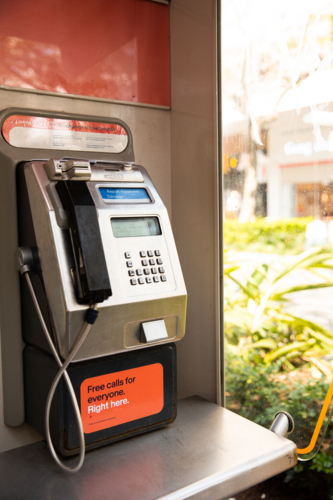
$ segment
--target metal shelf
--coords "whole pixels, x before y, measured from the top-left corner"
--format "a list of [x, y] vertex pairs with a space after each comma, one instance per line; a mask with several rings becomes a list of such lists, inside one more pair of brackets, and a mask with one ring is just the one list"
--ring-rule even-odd
[[[297, 462], [296, 446], [290, 441], [225, 409], [197, 397], [192, 397], [178, 402], [178, 415], [174, 423], [167, 427], [98, 449], [87, 453], [83, 468], [75, 475], [68, 475], [60, 471], [51, 458], [45, 442], [40, 442], [0, 454], [0, 485], [1, 497], [26, 500], [48, 498], [63, 500], [104, 500], [108, 499], [137, 500], [169, 500], [192, 499], [221, 500], [294, 466]], [[67, 463], [74, 463], [77, 458], [70, 458]]]

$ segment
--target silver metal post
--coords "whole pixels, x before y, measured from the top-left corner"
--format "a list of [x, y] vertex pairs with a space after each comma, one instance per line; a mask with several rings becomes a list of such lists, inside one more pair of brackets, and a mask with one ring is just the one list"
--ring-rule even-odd
[[290, 433], [294, 430], [294, 423], [293, 419], [289, 413], [280, 411], [282, 412], [277, 413], [270, 429], [274, 433], [283, 437]]

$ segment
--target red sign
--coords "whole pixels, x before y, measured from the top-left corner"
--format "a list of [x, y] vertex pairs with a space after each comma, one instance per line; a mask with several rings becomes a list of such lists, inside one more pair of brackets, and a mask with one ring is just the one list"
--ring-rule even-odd
[[81, 0], [62, 1], [56, 0], [30, 0], [26, 2], [19, 0], [12, 0], [1, 4], [0, 29], [0, 85], [12, 87], [86, 96], [130, 102], [170, 106], [169, 6], [160, 3], [143, 0]]
[[162, 412], [164, 404], [163, 367], [160, 363], [149, 365], [86, 379], [81, 385], [81, 415], [84, 431], [87, 434], [135, 420]]

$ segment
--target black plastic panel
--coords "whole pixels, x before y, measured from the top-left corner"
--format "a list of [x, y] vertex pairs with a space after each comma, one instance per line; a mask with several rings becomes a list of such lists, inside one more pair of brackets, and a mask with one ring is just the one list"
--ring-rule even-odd
[[[162, 411], [153, 415], [85, 435], [87, 450], [98, 447], [160, 427], [172, 422], [176, 416], [176, 377], [176, 344], [168, 344], [97, 359], [69, 365], [68, 371], [80, 406], [80, 386], [86, 379], [148, 365], [159, 363], [163, 366], [164, 394], [164, 405]], [[56, 363], [52, 356], [34, 348], [27, 346], [24, 351], [25, 407], [27, 424], [45, 437], [44, 422], [45, 405], [50, 386], [58, 370]], [[79, 441], [75, 416], [65, 383], [61, 380], [57, 389], [51, 411], [51, 434], [55, 448], [65, 455], [70, 455], [78, 453]]]

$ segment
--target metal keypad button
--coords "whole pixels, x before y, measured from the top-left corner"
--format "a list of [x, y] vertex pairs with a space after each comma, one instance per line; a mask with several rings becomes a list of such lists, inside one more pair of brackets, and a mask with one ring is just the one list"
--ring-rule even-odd
[[125, 252], [125, 258], [127, 259], [131, 258], [131, 254], [129, 252]]
[[128, 272], [129, 276], [135, 276], [135, 271], [133, 270], [129, 270]]
[[147, 252], [148, 256], [149, 257], [153, 257], [154, 254], [153, 251], [152, 252], [151, 250]]
[[155, 260], [153, 259], [149, 259], [149, 263], [151, 266], [155, 265]]
[[141, 276], [143, 273], [142, 269], [137, 269], [136, 274], [139, 276]]
[[153, 274], [157, 274], [157, 270], [154, 266], [152, 269], [151, 267], [151, 273]]
[[139, 278], [138, 280], [139, 284], [144, 284], [144, 278]]
[[145, 275], [149, 275], [150, 273], [150, 269], [146, 268], [145, 270], [144, 268], [144, 273]]
[[147, 277], [146, 280], [147, 283], [152, 283], [152, 277]]
[[157, 258], [156, 261], [158, 265], [164, 264], [163, 263], [163, 262], [161, 258]]
[[153, 278], [154, 282], [159, 282], [159, 276], [154, 276]]
[[133, 267], [133, 265], [132, 261], [128, 261], [126, 262], [127, 266], [128, 267]]
[[161, 254], [159, 250], [155, 250], [155, 256], [160, 256]]
[[140, 256], [142, 257], [146, 257], [146, 252], [144, 251], [140, 251]]
[[147, 260], [143, 259], [145, 260], [142, 260], [141, 262], [143, 266], [147, 266], [148, 264]]
[[130, 280], [132, 285], [136, 285], [137, 284], [137, 280], [133, 278], [133, 279]]
[[160, 267], [158, 268], [160, 273], [164, 273], [165, 271], [164, 267]]
[[163, 275], [160, 277], [162, 282], [168, 281], [167, 280], [167, 279], [165, 275]]

